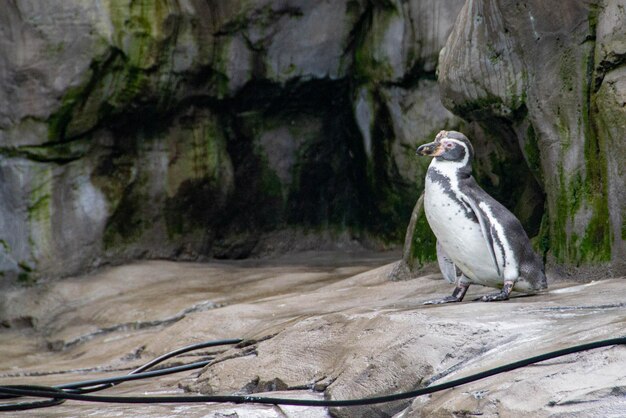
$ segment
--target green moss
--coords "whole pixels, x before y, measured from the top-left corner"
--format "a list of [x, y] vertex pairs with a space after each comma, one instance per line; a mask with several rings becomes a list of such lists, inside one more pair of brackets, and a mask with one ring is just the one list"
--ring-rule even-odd
[[417, 219], [411, 245], [411, 259], [410, 268], [413, 269], [421, 267], [428, 262], [436, 261], [436, 238], [431, 230], [423, 210], [422, 215]]
[[[149, 1], [131, 1], [113, 0], [109, 5], [114, 30], [113, 37], [114, 46], [109, 47], [104, 53], [93, 60], [83, 82], [79, 85], [67, 91], [60, 103], [58, 110], [53, 113], [48, 120], [48, 137], [51, 142], [63, 142], [81, 136], [100, 125], [116, 120], [116, 123], [136, 123], [135, 117], [139, 114], [144, 114], [147, 106], [154, 106], [160, 111], [169, 108], [173, 95], [173, 90], [179, 79], [169, 68], [172, 59], [171, 52], [175, 45], [180, 16], [171, 13], [167, 0]], [[163, 76], [163, 72], [167, 72], [167, 76]]]
[[354, 74], [358, 80], [367, 80], [375, 82], [378, 82], [392, 78], [393, 72], [392, 66], [383, 61], [380, 61], [372, 56], [372, 51], [367, 47], [361, 47], [355, 51], [355, 62], [354, 60], [355, 69]]
[[357, 26], [355, 37], [356, 46], [354, 56], [354, 68], [353, 73], [356, 79], [366, 83], [368, 81], [376, 83], [393, 78], [394, 72], [392, 66], [384, 60], [384, 52], [380, 46], [393, 19], [397, 19], [402, 18], [392, 2], [384, 1], [380, 1], [368, 8], [361, 18], [361, 24]]
[[[31, 173], [30, 186], [28, 190], [28, 204], [27, 208], [28, 228], [28, 244], [30, 248], [30, 259], [37, 261], [51, 257], [55, 243], [52, 230], [52, 203], [53, 187], [54, 183], [53, 179], [52, 170], [49, 166], [34, 166]], [[20, 266], [23, 272], [30, 277], [36, 268], [24, 262]]]
[[541, 254], [545, 262], [547, 254], [550, 250], [550, 226], [549, 215], [547, 211], [545, 211], [541, 221], [539, 232], [537, 236], [533, 238], [532, 243], [535, 250]]
[[50, 216], [49, 209], [51, 198], [48, 194], [44, 196], [38, 197], [28, 209], [29, 218], [36, 220], [49, 220]]
[[596, 198], [592, 205], [593, 214], [588, 224], [583, 238], [580, 244], [582, 254], [581, 261], [593, 261], [602, 262], [611, 260], [611, 247], [612, 235], [610, 225], [610, 220], [608, 212], [608, 206], [605, 199], [601, 198]]
[[149, 180], [134, 163], [138, 157], [135, 148], [120, 150], [102, 160], [92, 176], [92, 181], [95, 186], [100, 188], [107, 199], [112, 214], [108, 220], [104, 230], [103, 239], [104, 248], [108, 250], [119, 246], [123, 246], [138, 241], [146, 229], [151, 226], [154, 221], [152, 206], [154, 202], [150, 200], [146, 193]]
[[22, 156], [31, 160], [41, 162], [55, 162], [61, 164], [69, 162], [80, 158], [86, 154], [90, 147], [90, 143], [87, 138], [82, 140], [75, 140], [70, 142], [50, 143], [39, 146], [25, 146], [14, 148], [9, 151], [10, 155]]
[[36, 282], [34, 278], [30, 273], [22, 271], [22, 272], [18, 273], [17, 279], [18, 283], [28, 286], [32, 285]]
[[571, 70], [576, 67], [574, 66], [575, 60], [573, 55], [574, 53], [569, 49], [563, 49], [558, 57], [559, 61], [559, 73], [561, 81], [560, 87], [562, 92], [572, 92], [577, 84], [575, 77], [577, 72]]
[[348, 20], [356, 22], [360, 16], [362, 12], [362, 6], [360, 2], [356, 0], [349, 0], [346, 4], [346, 14], [350, 19]]
[[[579, 265], [584, 263], [609, 261], [611, 257], [611, 235], [608, 210], [608, 204], [606, 197], [592, 189], [589, 176], [585, 178], [578, 172], [569, 183], [565, 181], [565, 176], [561, 167], [560, 169], [561, 183], [553, 225], [550, 248], [557, 260], [561, 262], [572, 263]], [[573, 219], [580, 210], [587, 210], [591, 212], [591, 217], [586, 226], [582, 238], [573, 232], [569, 232], [573, 227]]]
[[120, 62], [121, 65], [113, 68], [112, 76], [113, 78], [112, 83], [116, 88], [110, 92], [106, 102], [112, 109], [120, 110], [138, 98], [148, 93], [150, 85], [150, 81], [145, 71], [139, 68]]
[[[386, 106], [376, 106], [376, 121], [372, 125], [372, 152], [368, 155], [354, 118], [351, 80], [317, 80], [289, 84], [277, 89], [270, 85], [260, 86], [254, 82], [245, 87], [234, 100], [232, 108], [237, 112], [230, 128], [234, 134], [228, 144], [228, 151], [233, 160], [235, 176], [235, 188], [226, 210], [230, 216], [222, 229], [244, 231], [281, 227], [342, 232], [363, 233], [385, 241], [399, 243], [404, 236], [416, 193], [414, 185], [401, 182], [391, 153], [394, 137], [390, 116], [384, 113]], [[259, 137], [272, 130], [286, 127], [296, 140], [295, 159], [291, 167], [291, 182], [285, 198], [285, 188], [263, 154], [255, 145]], [[383, 98], [372, 98], [377, 103]]]
[[[581, 45], [585, 49], [581, 72], [587, 77], [581, 84], [583, 101], [580, 111], [579, 130], [583, 136], [584, 170], [575, 173], [568, 182], [562, 166], [559, 167], [559, 190], [555, 213], [550, 215], [553, 219], [553, 230], [551, 236], [551, 248], [558, 261], [579, 264], [610, 261], [611, 255], [612, 233], [608, 206], [606, 148], [604, 142], [606, 138], [596, 125], [595, 116], [598, 112], [593, 91], [594, 69], [594, 42]], [[562, 54], [560, 67], [563, 91], [573, 91], [580, 84], [575, 82], [574, 77], [577, 72], [572, 70], [575, 61], [569, 49]], [[565, 125], [565, 115], [557, 114], [562, 143], [562, 157], [572, 142], [571, 134]], [[576, 233], [574, 220], [581, 211], [589, 218], [582, 233]], [[597, 7], [591, 7], [589, 16], [590, 36], [595, 35], [595, 25], [597, 21]]]
[[48, 118], [48, 138], [50, 142], [55, 143], [66, 142], [84, 134], [98, 126], [102, 122], [126, 109], [129, 104], [145, 93], [147, 78], [143, 71], [130, 66], [120, 52], [115, 50], [110, 50], [102, 57], [96, 58], [92, 63], [84, 83], [69, 90], [61, 100], [60, 108]]
[[29, 273], [33, 272], [33, 268], [26, 262], [25, 261], [22, 261], [18, 262], [18, 267], [22, 270], [27, 273]]
[[91, 179], [92, 184], [100, 189], [103, 193], [108, 203], [110, 208], [116, 208], [123, 196], [124, 192], [133, 180], [133, 173], [136, 169], [134, 166], [134, 160], [135, 156], [130, 151], [126, 154], [120, 153], [114, 153], [102, 159], [92, 174]]
[[0, 245], [3, 249], [5, 253], [9, 253], [11, 251], [11, 247], [7, 241], [3, 239], [0, 239]]
[[501, 52], [497, 51], [492, 43], [487, 43], [486, 47], [487, 51], [487, 57], [491, 64], [494, 65], [501, 61], [502, 61], [502, 59]]
[[[164, 140], [161, 136], [154, 137], [144, 131], [140, 132], [139, 141], [121, 144], [113, 153], [101, 159], [91, 178], [91, 182], [102, 191], [107, 200], [109, 209], [112, 214], [106, 224], [103, 237], [104, 249], [113, 251], [135, 244], [141, 244], [147, 234], [163, 225], [171, 238], [194, 231], [198, 227], [206, 232], [207, 219], [213, 216], [220, 203], [217, 196], [222, 196], [215, 190], [220, 190], [219, 177], [214, 177], [214, 173], [219, 170], [221, 156], [216, 156], [211, 147], [215, 141], [207, 122], [197, 124], [198, 120], [191, 121], [192, 129], [178, 130], [178, 126], [167, 132], [167, 137], [171, 144], [172, 154], [169, 161], [167, 175], [159, 180], [152, 179], [153, 172], [150, 168], [146, 169], [143, 164], [152, 153], [150, 144], [147, 152], [144, 143]], [[211, 137], [212, 142], [207, 143], [207, 137]]]
[[[609, 261], [611, 257], [612, 230], [610, 226], [610, 217], [608, 203], [608, 184], [607, 165], [605, 151], [607, 149], [605, 145], [606, 137], [600, 133], [594, 117], [598, 112], [593, 86], [595, 62], [595, 49], [591, 47], [586, 57], [585, 66], [586, 81], [583, 85], [583, 95], [587, 99], [583, 101], [582, 119], [585, 136], [584, 151], [586, 174], [586, 183], [585, 193], [587, 197], [588, 205], [592, 212], [592, 216], [587, 225], [584, 236], [581, 242], [582, 260], [587, 261]], [[595, 36], [599, 8], [593, 5], [590, 9], [589, 22], [590, 35]]]
[[550, 212], [550, 216], [552, 223], [550, 238], [551, 242], [551, 249], [553, 254], [557, 260], [562, 262], [568, 259], [567, 249], [568, 239], [567, 232], [567, 227], [570, 215], [569, 212], [569, 202], [565, 182], [565, 177], [562, 162], [557, 169], [559, 174], [558, 196], [556, 200], [556, 207], [554, 211]]
[[365, 152], [362, 138], [359, 138], [360, 153], [362, 153], [364, 167], [367, 175], [360, 181], [364, 181], [368, 188], [366, 199], [371, 199], [370, 213], [361, 221], [366, 225], [377, 235], [390, 242], [400, 242], [405, 235], [407, 221], [410, 217], [415, 197], [422, 190], [416, 190], [413, 185], [399, 181], [400, 177], [393, 153], [393, 144], [396, 140], [391, 116], [388, 108], [384, 105], [385, 99], [379, 91], [374, 89], [371, 94], [373, 116], [370, 130], [371, 138], [371, 152], [369, 156]]
[[167, 197], [164, 203], [164, 217], [169, 237], [191, 234], [200, 231], [204, 234], [219, 217], [224, 205], [231, 181], [229, 156], [226, 151], [226, 142], [218, 119], [204, 112], [200, 112], [181, 123], [183, 130], [173, 129], [170, 133], [171, 140], [177, 144], [175, 152], [170, 157], [166, 182]]
[[272, 199], [283, 199], [283, 187], [280, 179], [276, 173], [269, 167], [269, 165], [265, 159], [263, 159], [263, 168], [261, 175], [261, 188], [263, 193]]
[[[220, 42], [216, 43], [214, 56], [211, 64], [213, 69], [212, 77], [214, 82], [217, 99], [223, 99], [224, 97], [228, 97], [230, 80], [228, 75], [229, 71], [228, 64], [231, 45], [233, 41], [233, 37], [222, 37]], [[264, 69], [268, 67], [264, 65]]]
[[45, 51], [44, 52], [46, 55], [52, 59], [56, 59], [57, 58], [62, 54], [66, 47], [66, 46], [65, 42], [61, 41], [62, 42], [54, 43], [49, 43]]
[[233, 194], [228, 200], [224, 212], [228, 214], [223, 222], [217, 219], [218, 229], [225, 229], [229, 227], [239, 231], [261, 231], [274, 229], [285, 222], [286, 205], [281, 183], [276, 174], [268, 166], [267, 159], [256, 150], [251, 139], [229, 144], [229, 153], [232, 157], [235, 170], [235, 185]]
[[119, 246], [123, 246], [138, 241], [146, 229], [151, 225], [151, 221], [142, 210], [142, 203], [148, 201], [141, 191], [143, 188], [135, 184], [123, 194], [115, 211], [108, 221], [103, 236], [103, 240], [104, 248], [108, 250]]
[[529, 124], [526, 134], [526, 140], [524, 146], [524, 151], [526, 159], [528, 166], [533, 174], [539, 181], [543, 181], [543, 177], [540, 151], [538, 146], [538, 142], [535, 131], [532, 125], [533, 124]]
[[69, 89], [62, 99], [61, 102], [60, 108], [49, 117], [48, 122], [48, 140], [54, 142], [64, 141], [67, 135], [66, 134], [67, 128], [73, 117], [74, 109], [81, 104], [89, 93], [82, 86]]
[[139, 1], [113, 0], [109, 6], [109, 10], [114, 29], [114, 41], [128, 58], [130, 66], [144, 69], [149, 69], [155, 66], [159, 61], [161, 54], [168, 52], [168, 48], [164, 48], [164, 41], [167, 42], [167, 38], [175, 34], [176, 22], [176, 16], [170, 15], [170, 6], [168, 0]]
[[221, 191], [212, 178], [186, 179], [180, 186], [175, 196], [165, 200], [163, 208], [163, 214], [166, 226], [168, 237], [171, 239], [196, 232], [205, 233], [218, 216], [222, 206], [219, 198]]
[[580, 172], [576, 172], [572, 177], [571, 180], [567, 186], [569, 198], [568, 201], [568, 207], [567, 209], [571, 216], [578, 211], [589, 196], [589, 191], [587, 187], [588, 185], [584, 182], [582, 174]]
[[493, 96], [485, 96], [485, 97], [467, 102], [462, 105], [458, 105], [451, 111], [467, 120], [479, 120], [492, 119], [495, 114], [499, 114], [499, 109], [503, 106], [503, 102], [499, 97]]
[[52, 175], [50, 169], [43, 167], [39, 170], [34, 172], [30, 190], [29, 203], [27, 210], [28, 218], [31, 223], [40, 224], [36, 226], [32, 225], [34, 229], [39, 229], [48, 225], [49, 225], [51, 217], [51, 208], [50, 208], [52, 192]]

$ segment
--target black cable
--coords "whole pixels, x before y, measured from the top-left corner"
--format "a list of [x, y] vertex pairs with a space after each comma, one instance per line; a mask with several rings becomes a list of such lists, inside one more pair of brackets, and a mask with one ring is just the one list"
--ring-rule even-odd
[[[126, 381], [137, 380], [176, 373], [200, 368], [205, 366], [212, 361], [207, 360], [188, 364], [171, 367], [145, 372], [107, 378], [97, 379], [78, 382], [50, 387], [46, 386], [18, 385], [9, 387], [28, 389], [37, 388], [56, 393], [65, 393], [82, 394], [91, 392], [115, 385]], [[59, 397], [53, 397], [55, 398], [44, 401], [27, 402], [6, 404], [0, 404], [0, 411], [8, 411], [34, 409], [62, 404], [66, 400]], [[19, 395], [1, 395], [0, 399], [9, 399], [19, 397]], [[84, 389], [95, 385], [99, 386], [89, 389]], [[80, 391], [70, 390], [80, 388]]]
[[[192, 344], [175, 350], [158, 357], [128, 373], [128, 375], [136, 375], [170, 358], [192, 351], [205, 348], [226, 345], [234, 345], [243, 341], [240, 339], [225, 339], [223, 340], [215, 340]], [[56, 388], [65, 389], [73, 389], [68, 392], [75, 393], [89, 393], [109, 388], [115, 385], [117, 382], [108, 382], [100, 384], [96, 386], [92, 385], [84, 385], [83, 382], [77, 382], [68, 384], [55, 386]], [[133, 379], [125, 379], [128, 380], [135, 380]]]
[[583, 351], [615, 345], [626, 344], [626, 336], [578, 345], [532, 357], [441, 384], [406, 392], [385, 396], [348, 400], [313, 400], [231, 395], [215, 396], [196, 395], [192, 396], [149, 396], [141, 397], [119, 396], [99, 396], [62, 393], [51, 395], [49, 390], [44, 391], [39, 388], [32, 390], [22, 389], [10, 386], [0, 386], [0, 393], [22, 396], [30, 396], [47, 398], [54, 397], [83, 401], [113, 403], [143, 404], [148, 403], [250, 403], [320, 407], [339, 407], [358, 406], [384, 403], [407, 399], [440, 391], [472, 382], [505, 372], [510, 371], [536, 363]]
[[[224, 345], [233, 345], [241, 343], [244, 340], [238, 339], [227, 339], [223, 340], [216, 340], [193, 344], [174, 350], [156, 358], [123, 376], [83, 381], [54, 386], [24, 385], [12, 385], [8, 387], [19, 389], [21, 388], [26, 389], [28, 388], [52, 392], [56, 395], [69, 393], [74, 394], [81, 394], [93, 392], [109, 388], [117, 384], [122, 382], [158, 376], [186, 371], [203, 367], [210, 363], [211, 359], [179, 366], [169, 367], [147, 372], [144, 371], [168, 359], [190, 351], [206, 348]], [[0, 404], [0, 411], [11, 411], [32, 409], [58, 405], [65, 401], [63, 397], [54, 396], [53, 398], [43, 401], [36, 401], [4, 404]], [[3, 394], [0, 390], [0, 399], [10, 399], [22, 396], [13, 394]]]
[[224, 345], [235, 345], [240, 343], [244, 340], [240, 339], [225, 339], [223, 340], [217, 340], [204, 342], [200, 343], [192, 344], [170, 352], [158, 357], [153, 360], [134, 370], [129, 374], [139, 373], [148, 369], [170, 358], [187, 352], [196, 350], [206, 348]]
[[[8, 404], [0, 404], [0, 411], [16, 411], [47, 407], [59, 405], [65, 402], [65, 399], [59, 398], [53, 396], [49, 399], [38, 401], [21, 402]], [[31, 389], [36, 388], [49, 394], [50, 392], [62, 394], [62, 390], [47, 386], [25, 385], [13, 385], [12, 388], [20, 389], [18, 388]], [[13, 398], [18, 396], [10, 395], [9, 398]]]
[[[83, 388], [89, 388], [96, 385], [110, 384], [112, 386], [118, 383], [146, 378], [159, 376], [181, 372], [200, 368], [205, 366], [211, 362], [211, 360], [207, 360], [203, 361], [177, 366], [174, 366], [151, 371], [143, 372], [108, 378], [89, 380], [54, 386], [56, 388], [61, 390]], [[73, 391], [69, 393], [74, 393]]]

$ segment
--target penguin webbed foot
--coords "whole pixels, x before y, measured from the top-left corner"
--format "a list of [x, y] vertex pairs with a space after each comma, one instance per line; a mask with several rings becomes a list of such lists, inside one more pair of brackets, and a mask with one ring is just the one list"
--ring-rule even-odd
[[430, 300], [423, 303], [425, 305], [440, 304], [460, 302], [462, 301], [468, 288], [469, 288], [469, 284], [463, 283], [458, 283], [452, 295], [439, 299]]
[[475, 301], [481, 301], [485, 302], [498, 301], [508, 300], [514, 285], [514, 282], [510, 281], [505, 281], [504, 285], [501, 291], [496, 293], [489, 294], [475, 299]]
[[424, 302], [422, 303], [425, 305], [443, 304], [448, 303], [461, 302], [461, 299], [458, 298], [452, 295], [439, 299], [435, 299]]
[[476, 301], [481, 301], [486, 302], [497, 301], [508, 300], [509, 298], [509, 294], [508, 294], [503, 291], [501, 291], [501, 292], [489, 294], [490, 295], [485, 295], [481, 297], [474, 299]]

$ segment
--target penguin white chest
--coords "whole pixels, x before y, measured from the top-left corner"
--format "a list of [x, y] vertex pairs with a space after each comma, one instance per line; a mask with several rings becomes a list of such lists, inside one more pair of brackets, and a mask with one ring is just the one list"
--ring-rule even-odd
[[432, 230], [441, 246], [457, 267], [473, 282], [490, 286], [502, 282], [495, 265], [487, 242], [483, 236], [480, 225], [471, 211], [462, 200], [465, 196], [452, 184], [453, 179], [444, 180], [427, 176], [425, 187], [424, 208], [427, 219]]

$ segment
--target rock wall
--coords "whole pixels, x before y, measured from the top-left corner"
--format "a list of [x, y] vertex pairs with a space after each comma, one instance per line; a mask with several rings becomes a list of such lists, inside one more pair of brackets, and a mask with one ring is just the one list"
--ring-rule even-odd
[[263, 250], [280, 250], [292, 245], [288, 234], [315, 235], [327, 238], [300, 241], [311, 247], [356, 241], [398, 242], [422, 182], [424, 163], [413, 162], [414, 144], [425, 141], [440, 129], [457, 127], [461, 122], [441, 105], [435, 79], [437, 58], [464, 1], [344, 0], [340, 1], [268, 0], [248, 1], [218, 0], [54, 0], [50, 1], [10, 0], [0, 11], [0, 254], [0, 269], [5, 283], [72, 274], [106, 263], [140, 257], [244, 257]]
[[[565, 1], [557, 14], [547, 2], [500, 0], [344, 0], [340, 1], [268, 0], [247, 1], [151, 0], [48, 1], [11, 0], [0, 12], [0, 269], [6, 283], [77, 273], [102, 264], [136, 258], [244, 257], [265, 252], [350, 245], [399, 243], [421, 187], [427, 161], [414, 159], [414, 148], [443, 128], [466, 131], [477, 149], [476, 176], [484, 187], [516, 213], [551, 266], [603, 266], [621, 272], [626, 251], [624, 149], [625, 7], [624, 0]], [[434, 256], [434, 240], [424, 219], [417, 219], [410, 266], [419, 266]]]
[[528, 206], [525, 210], [538, 232], [537, 245], [552, 263], [573, 267], [604, 265], [614, 274], [624, 271], [625, 237], [624, 163], [626, 130], [626, 2], [619, 0], [581, 2], [571, 0], [556, 4], [542, 1], [477, 0], [466, 2], [440, 56], [439, 80], [444, 106], [472, 123], [475, 137], [508, 150], [495, 164], [504, 164], [504, 169], [519, 189], [518, 200]]

